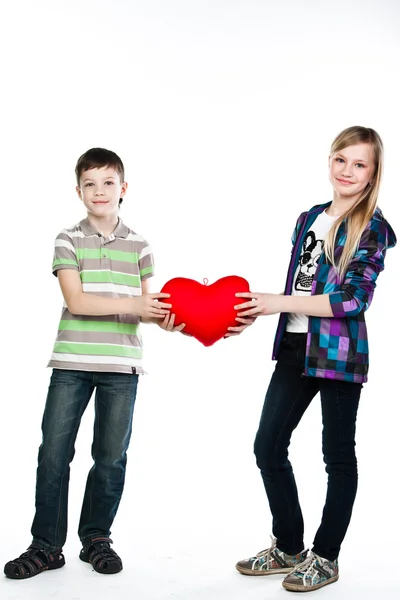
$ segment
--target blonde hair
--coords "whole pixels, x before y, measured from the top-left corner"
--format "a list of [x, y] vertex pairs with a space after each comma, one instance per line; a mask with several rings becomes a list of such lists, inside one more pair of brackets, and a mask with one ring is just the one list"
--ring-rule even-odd
[[[325, 253], [329, 262], [336, 267], [340, 279], [343, 279], [349, 264], [357, 250], [363, 231], [372, 217], [377, 205], [379, 188], [381, 182], [383, 166], [383, 146], [381, 138], [375, 130], [359, 126], [353, 126], [342, 131], [334, 140], [331, 147], [330, 157], [335, 153], [340, 151], [349, 146], [364, 143], [371, 144], [374, 154], [374, 164], [375, 168], [372, 183], [367, 185], [357, 202], [338, 219], [327, 235], [324, 246]], [[346, 221], [347, 229], [347, 237], [343, 250], [337, 263], [334, 256], [335, 242], [338, 230], [343, 221]]]

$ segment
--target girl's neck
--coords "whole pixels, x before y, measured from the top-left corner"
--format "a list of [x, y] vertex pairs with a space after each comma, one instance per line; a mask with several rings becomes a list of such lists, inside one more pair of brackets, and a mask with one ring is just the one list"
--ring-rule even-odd
[[338, 217], [347, 211], [357, 202], [357, 198], [354, 199], [344, 198], [340, 196], [335, 196], [331, 204], [326, 211], [329, 216]]

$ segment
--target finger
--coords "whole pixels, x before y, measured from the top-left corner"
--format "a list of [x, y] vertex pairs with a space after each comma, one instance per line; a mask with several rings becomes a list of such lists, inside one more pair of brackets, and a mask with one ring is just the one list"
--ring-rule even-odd
[[236, 317], [235, 320], [249, 326], [252, 324], [253, 324], [257, 317], [250, 317], [244, 318]]
[[175, 327], [174, 330], [175, 331], [179, 332], [183, 332], [184, 334], [183, 330], [185, 326], [185, 323], [183, 323], [180, 325]]
[[231, 337], [233, 337], [239, 335], [239, 333], [237, 333], [231, 332], [233, 333], [228, 333], [224, 335], [224, 339]]
[[236, 297], [247, 298], [255, 298], [259, 295], [258, 293], [254, 293], [250, 291], [251, 292], [246, 292], [236, 293], [235, 295]]
[[162, 308], [168, 308], [168, 309], [172, 308], [172, 305], [170, 304], [155, 301], [153, 305], [153, 307], [157, 308], [157, 309], [161, 307]]
[[152, 294], [148, 294], [150, 298], [154, 299], [163, 298], [169, 298], [170, 296], [170, 294], [166, 293], [150, 293]]
[[241, 317], [257, 315], [260, 316], [259, 309], [255, 307], [255, 308], [247, 310], [243, 312], [238, 313], [238, 316]]
[[246, 327], [247, 326], [240, 326], [238, 327], [230, 327], [229, 326], [228, 331], [237, 332], [239, 333], [243, 331]]
[[164, 319], [165, 317], [169, 317], [170, 314], [168, 310], [163, 310], [155, 308], [150, 308], [149, 311], [150, 315], [155, 317]]
[[171, 314], [168, 324], [168, 330], [171, 331], [174, 329], [175, 314]]
[[250, 302], [246, 302], [238, 305], [236, 305], [234, 307], [235, 310], [239, 310], [247, 308], [254, 307], [254, 301]]
[[169, 317], [171, 311], [165, 308], [160, 308], [157, 306], [152, 306], [149, 308], [149, 312], [151, 312], [154, 314], [168, 315]]

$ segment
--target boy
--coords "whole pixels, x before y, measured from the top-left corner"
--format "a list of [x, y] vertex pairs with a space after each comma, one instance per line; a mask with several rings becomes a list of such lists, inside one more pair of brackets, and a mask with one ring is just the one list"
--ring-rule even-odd
[[110, 531], [123, 491], [128, 447], [131, 433], [133, 413], [139, 374], [144, 372], [142, 366], [142, 347], [139, 329], [140, 320], [157, 322], [164, 330], [181, 331], [185, 324], [174, 328], [174, 316], [169, 314], [170, 305], [161, 301], [169, 294], [149, 294], [147, 279], [153, 275], [153, 259], [148, 242], [125, 226], [117, 214], [128, 186], [124, 179], [124, 165], [116, 153], [96, 147], [82, 155], [76, 164], [77, 192], [87, 211], [87, 217], [72, 228], [63, 230], [56, 238], [53, 272], [57, 277], [65, 300], [57, 337], [49, 365], [53, 368], [42, 424], [43, 438], [39, 451], [36, 487], [36, 511], [31, 530], [33, 540], [27, 551], [5, 565], [5, 576], [15, 579], [24, 579], [65, 565], [62, 549], [66, 539], [69, 472], [69, 465], [74, 455], [74, 444], [82, 416], [95, 389], [95, 419], [92, 452], [94, 463], [88, 476], [78, 531], [82, 543], [81, 560], [91, 563], [95, 571], [102, 573], [116, 573], [122, 570], [122, 560], [111, 547]]

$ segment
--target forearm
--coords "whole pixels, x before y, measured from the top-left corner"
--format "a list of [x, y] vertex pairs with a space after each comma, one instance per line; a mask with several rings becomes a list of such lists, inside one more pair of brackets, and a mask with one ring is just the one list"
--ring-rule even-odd
[[122, 314], [135, 314], [135, 303], [136, 298], [111, 298], [85, 293], [83, 292], [72, 297], [68, 303], [68, 308], [71, 313], [76, 315], [99, 316]]
[[300, 296], [279, 296], [280, 312], [302, 314], [309, 316], [326, 317], [333, 317], [333, 313], [330, 305], [329, 294], [320, 294], [322, 295]]

